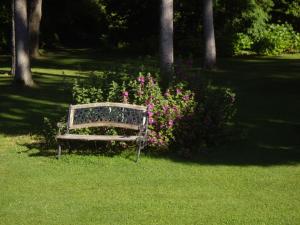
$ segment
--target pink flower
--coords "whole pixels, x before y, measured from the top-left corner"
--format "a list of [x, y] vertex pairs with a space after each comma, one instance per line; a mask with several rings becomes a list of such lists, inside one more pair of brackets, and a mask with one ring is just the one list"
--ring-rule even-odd
[[155, 141], [155, 139], [151, 137], [149, 137], [148, 140], [150, 143], [154, 143]]
[[169, 127], [173, 127], [174, 123], [174, 121], [173, 120], [169, 120], [168, 123]]
[[123, 102], [126, 103], [128, 103], [128, 92], [127, 91], [123, 91], [122, 94], [123, 98]]
[[188, 101], [190, 98], [190, 96], [188, 95], [184, 95], [183, 98], [184, 101]]
[[149, 111], [147, 113], [149, 117], [151, 117], [155, 114], [153, 112]]
[[145, 80], [144, 76], [139, 76], [137, 80], [143, 85], [144, 85], [145, 81]]
[[154, 109], [154, 104], [153, 103], [149, 103], [148, 106], [148, 110], [151, 111]]
[[177, 88], [176, 91], [177, 96], [178, 95], [182, 93], [181, 89]]
[[168, 110], [170, 108], [166, 105], [164, 105], [163, 107], [163, 111], [165, 114]]
[[150, 125], [154, 124], [155, 120], [153, 118], [149, 118], [149, 123]]

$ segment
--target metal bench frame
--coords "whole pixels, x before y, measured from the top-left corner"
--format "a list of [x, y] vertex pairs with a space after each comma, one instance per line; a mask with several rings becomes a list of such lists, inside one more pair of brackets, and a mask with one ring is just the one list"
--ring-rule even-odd
[[[59, 131], [56, 137], [58, 143], [57, 158], [59, 159], [61, 155], [61, 149], [62, 149], [60, 141], [63, 140], [101, 141], [136, 141], [138, 146], [137, 151], [136, 161], [139, 160], [141, 150], [147, 145], [148, 120], [147, 111], [147, 107], [145, 106], [121, 103], [103, 102], [99, 103], [95, 103], [74, 105], [70, 105], [69, 109], [67, 125], [67, 129], [65, 134], [61, 134], [62, 123], [58, 124]], [[137, 134], [136, 136], [118, 135], [89, 135], [71, 134], [70, 130], [85, 128], [89, 128], [92, 127], [115, 127], [136, 130]]]

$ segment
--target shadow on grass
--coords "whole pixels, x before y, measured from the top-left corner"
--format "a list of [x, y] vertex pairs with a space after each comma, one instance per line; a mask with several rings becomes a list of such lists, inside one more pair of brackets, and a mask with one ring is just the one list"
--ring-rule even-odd
[[[247, 140], [240, 141], [215, 148], [206, 153], [202, 153], [193, 159], [181, 159], [173, 155], [161, 156], [151, 156], [154, 157], [167, 158], [177, 162], [218, 165], [256, 165], [265, 166], [285, 164], [300, 164], [300, 119], [299, 115], [300, 109], [300, 59], [248, 57], [248, 58], [219, 59], [219, 69], [212, 72], [200, 71], [200, 76], [209, 77], [216, 84], [232, 87], [237, 93], [237, 102], [238, 112], [237, 119], [248, 131]], [[39, 134], [42, 128], [43, 116], [52, 119], [57, 119], [66, 114], [66, 109], [71, 100], [71, 95], [66, 88], [72, 81], [73, 77], [44, 73], [37, 73], [34, 78], [40, 87], [35, 89], [18, 89], [10, 86], [11, 76], [0, 75], [0, 132], [7, 135], [31, 134]], [[100, 55], [83, 52], [79, 53], [67, 51], [52, 55], [47, 59], [42, 59], [34, 63], [40, 67], [64, 69], [77, 69], [79, 64], [83, 64], [81, 70], [106, 69], [123, 65], [134, 68], [138, 63], [121, 59], [115, 60], [113, 56], [106, 58]], [[39, 145], [24, 145], [29, 149], [39, 149], [36, 153], [27, 152], [31, 156], [49, 157], [55, 155], [55, 151], [47, 151]], [[84, 150], [73, 152], [73, 154], [95, 154], [99, 156], [99, 152], [89, 152]], [[195, 88], [198, 82], [193, 82]], [[144, 63], [140, 60], [140, 64]]]
[[[121, 155], [128, 160], [136, 162], [136, 145], [131, 145], [125, 150], [120, 150], [120, 148], [114, 148], [108, 147], [106, 142], [89, 142], [73, 141], [71, 142], [66, 142], [62, 143], [62, 156], [71, 154], [74, 155], [91, 156], [112, 157]], [[30, 157], [50, 157], [57, 158], [57, 149], [47, 147], [43, 141], [37, 141], [33, 143], [19, 143], [17, 144], [23, 147], [26, 147], [27, 150], [20, 152], [25, 153]], [[110, 151], [105, 150], [110, 148]]]
[[68, 83], [63, 83], [63, 79], [47, 83], [38, 78], [35, 80], [38, 84], [38, 88], [32, 88], [16, 87], [11, 85], [12, 79], [11, 77], [0, 77], [0, 105], [1, 103], [0, 112], [0, 132], [7, 135], [34, 134], [39, 134], [42, 128], [43, 117], [48, 117], [52, 119], [58, 119], [66, 110], [67, 106], [67, 102], [71, 102], [70, 93], [64, 88]]
[[[155, 154], [147, 151], [141, 155], [141, 164], [144, 157], [147, 156], [153, 158], [169, 160], [173, 161], [177, 163], [187, 164], [210, 165], [223, 165], [246, 166], [265, 166], [288, 165], [296, 165], [300, 163], [300, 145], [296, 146], [286, 146], [258, 145], [253, 142], [249, 144], [249, 141], [240, 141], [240, 142], [221, 147], [220, 146], [215, 149], [211, 149], [208, 151], [201, 151], [198, 155], [191, 158], [184, 158], [173, 153]], [[121, 156], [128, 160], [135, 162], [136, 156], [135, 149], [127, 150], [124, 152], [106, 152], [104, 147], [96, 147], [92, 146], [88, 147], [74, 148], [66, 146], [63, 147], [62, 158], [68, 155], [93, 156], [108, 157]], [[18, 144], [27, 148], [27, 150], [21, 152], [28, 154], [29, 157], [45, 157], [56, 158], [57, 152], [54, 148], [49, 149], [44, 147], [43, 143]]]

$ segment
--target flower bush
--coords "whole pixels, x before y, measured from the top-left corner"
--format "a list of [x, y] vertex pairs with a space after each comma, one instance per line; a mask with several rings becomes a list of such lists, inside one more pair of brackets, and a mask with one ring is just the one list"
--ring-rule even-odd
[[[129, 103], [148, 106], [148, 123], [149, 121], [148, 145], [157, 149], [168, 149], [169, 144], [174, 140], [174, 125], [182, 118], [194, 112], [196, 105], [193, 92], [185, 89], [184, 85], [180, 83], [170, 88], [163, 92], [155, 78], [149, 73], [146, 75], [140, 73], [137, 79], [126, 82], [124, 81], [120, 83], [113, 81], [107, 85], [101, 85], [101, 82], [95, 82], [95, 77], [91, 78], [94, 82], [84, 81], [82, 82], [76, 81], [73, 87], [73, 97], [75, 104], [89, 103], [103, 101], [109, 101]], [[98, 87], [93, 86], [96, 83]]]
[[148, 106], [149, 130], [149, 139], [148, 139], [150, 146], [163, 148], [167, 148], [171, 141], [174, 141], [174, 124], [178, 122], [183, 117], [194, 112], [196, 104], [193, 92], [185, 89], [183, 84], [180, 83], [168, 89], [163, 94], [158, 84], [153, 77], [149, 73], [146, 77], [140, 74], [137, 80], [131, 81], [128, 86], [130, 90], [132, 101], [130, 98], [131, 103], [146, 105]]
[[190, 157], [210, 147], [215, 146], [227, 141], [232, 134], [232, 122], [236, 113], [236, 95], [230, 88], [218, 87], [210, 85], [203, 85], [200, 91], [197, 95], [198, 103], [193, 114], [189, 114], [183, 117], [176, 125], [174, 134], [175, 138], [174, 147], [173, 149], [178, 153], [186, 157]]

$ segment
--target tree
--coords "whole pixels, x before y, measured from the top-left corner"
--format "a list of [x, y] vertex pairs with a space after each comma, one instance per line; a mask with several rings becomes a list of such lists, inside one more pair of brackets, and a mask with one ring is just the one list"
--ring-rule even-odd
[[163, 82], [164, 86], [167, 86], [171, 80], [173, 72], [174, 55], [173, 50], [173, 0], [162, 0], [161, 5], [161, 16], [160, 23], [161, 21], [160, 30], [160, 70], [163, 77]]
[[16, 55], [16, 62], [15, 79], [15, 83], [20, 84], [26, 86], [34, 86], [30, 69], [30, 62], [28, 42], [28, 33], [27, 10], [27, 1], [25, 0], [15, 0], [15, 10], [14, 14], [15, 22], [15, 33]]
[[30, 0], [29, 28], [30, 49], [30, 54], [32, 58], [35, 58], [39, 56], [39, 42], [40, 24], [42, 16], [42, 0]]
[[204, 68], [209, 69], [211, 69], [215, 67], [216, 63], [216, 56], [215, 37], [214, 33], [213, 14], [213, 4], [212, 0], [203, 0], [203, 24], [204, 44]]
[[11, 30], [12, 28], [11, 35], [11, 61], [12, 59], [11, 66], [11, 75], [14, 76], [15, 76], [16, 61], [16, 57], [15, 42], [15, 0], [12, 0], [11, 3], [11, 9], [12, 13], [11, 22]]

